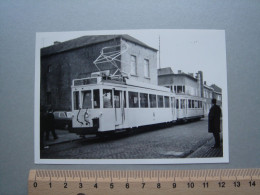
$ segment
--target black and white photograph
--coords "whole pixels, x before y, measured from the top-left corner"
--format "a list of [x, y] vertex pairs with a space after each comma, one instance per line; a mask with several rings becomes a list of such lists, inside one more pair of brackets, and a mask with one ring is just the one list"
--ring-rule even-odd
[[72, 32], [36, 32], [35, 69], [35, 127], [35, 163], [46, 164], [180, 164], [203, 163], [229, 163], [228, 134], [227, 75], [225, 30], [186, 30], [168, 29], [154, 30], [78, 31]]

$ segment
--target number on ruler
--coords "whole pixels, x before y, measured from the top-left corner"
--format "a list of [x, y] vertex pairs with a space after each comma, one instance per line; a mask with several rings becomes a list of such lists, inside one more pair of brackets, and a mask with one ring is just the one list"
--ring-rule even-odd
[[225, 182], [220, 182], [218, 183], [220, 188], [225, 188]]
[[250, 188], [251, 187], [257, 186], [256, 185], [255, 181], [249, 181]]
[[188, 188], [194, 188], [195, 184], [194, 186], [194, 182], [188, 182], [187, 184]]
[[79, 188], [82, 188], [83, 186], [84, 185], [80, 182], [79, 184]]
[[233, 182], [234, 186], [236, 187], [240, 187], [240, 181], [237, 181]]
[[204, 188], [208, 188], [209, 185], [208, 182], [204, 182], [203, 185]]

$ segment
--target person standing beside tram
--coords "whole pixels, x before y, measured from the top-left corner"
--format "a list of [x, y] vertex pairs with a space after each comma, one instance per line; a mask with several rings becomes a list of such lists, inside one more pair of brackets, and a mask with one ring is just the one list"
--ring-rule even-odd
[[219, 148], [220, 146], [220, 134], [221, 130], [220, 125], [220, 119], [222, 115], [222, 113], [221, 108], [217, 105], [216, 104], [216, 99], [212, 99], [212, 103], [213, 105], [210, 109], [208, 117], [208, 131], [209, 133], [213, 133], [213, 135], [215, 139], [215, 145], [211, 147], [214, 148]]
[[55, 132], [55, 123], [53, 111], [52, 109], [49, 109], [46, 117], [46, 140], [49, 140], [49, 136], [50, 130], [52, 134], [54, 139], [58, 139], [58, 137]]

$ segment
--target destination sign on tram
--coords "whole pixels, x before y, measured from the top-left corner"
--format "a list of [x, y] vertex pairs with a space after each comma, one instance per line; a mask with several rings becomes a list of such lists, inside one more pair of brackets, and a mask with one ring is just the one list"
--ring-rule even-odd
[[88, 78], [84, 79], [74, 80], [74, 86], [84, 85], [93, 84], [97, 84], [97, 78]]

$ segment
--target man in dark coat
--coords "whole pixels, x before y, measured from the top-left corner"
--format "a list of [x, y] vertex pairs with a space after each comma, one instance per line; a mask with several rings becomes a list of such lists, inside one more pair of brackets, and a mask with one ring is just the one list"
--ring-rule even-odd
[[46, 140], [49, 140], [49, 133], [51, 132], [53, 136], [54, 139], [58, 139], [58, 138], [55, 132], [55, 123], [53, 111], [54, 110], [50, 109], [49, 110], [47, 114], [45, 122], [46, 122]]
[[215, 139], [215, 145], [211, 148], [216, 148], [220, 147], [220, 133], [221, 129], [220, 128], [220, 119], [222, 114], [221, 109], [217, 104], [216, 106], [216, 99], [212, 99], [212, 103], [213, 105], [210, 110], [208, 117], [208, 129], [209, 133], [213, 133], [213, 135]]

